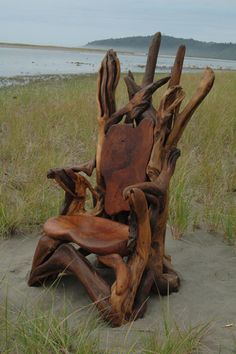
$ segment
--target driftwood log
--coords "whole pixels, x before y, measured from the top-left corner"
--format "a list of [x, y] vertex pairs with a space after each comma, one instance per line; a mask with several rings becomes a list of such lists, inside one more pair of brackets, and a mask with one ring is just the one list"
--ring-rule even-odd
[[[126, 322], [143, 316], [147, 306], [147, 300], [151, 292], [162, 294], [178, 291], [180, 281], [178, 275], [171, 265], [171, 258], [165, 252], [165, 237], [168, 214], [169, 186], [180, 152], [177, 145], [188, 122], [197, 108], [212, 88], [214, 80], [214, 74], [210, 67], [206, 69], [195, 93], [181, 111], [180, 106], [185, 96], [180, 84], [181, 75], [185, 52], [185, 46], [179, 46], [170, 76], [154, 81], [154, 76], [162, 34], [158, 33], [153, 37], [147, 58], [147, 62], [142, 84], [137, 84], [131, 71], [125, 78], [130, 102], [117, 111], [115, 97], [115, 92], [120, 76], [120, 63], [114, 50], [109, 50], [102, 62], [98, 78], [97, 98], [98, 108], [98, 137], [96, 157], [86, 164], [64, 169], [53, 169], [48, 172], [48, 178], [54, 179], [65, 190], [65, 198], [60, 216], [49, 219], [44, 226], [44, 233], [39, 242], [34, 255], [29, 281], [30, 286], [41, 285], [45, 279], [63, 274], [75, 274], [82, 283], [103, 317], [113, 325], [118, 326]], [[96, 254], [100, 264], [112, 268], [117, 276], [111, 288], [86, 257], [92, 253]], [[152, 94], [166, 83], [167, 87], [157, 107], [152, 105]], [[95, 207], [90, 211], [85, 210], [87, 190], [91, 192]], [[96, 167], [96, 184], [95, 189], [79, 171], [91, 176]]]

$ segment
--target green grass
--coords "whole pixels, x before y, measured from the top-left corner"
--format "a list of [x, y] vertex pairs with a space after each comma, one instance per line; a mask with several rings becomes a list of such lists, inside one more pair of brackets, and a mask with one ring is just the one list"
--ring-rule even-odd
[[[24, 87], [16, 87], [0, 89], [0, 138], [1, 142], [0, 153], [1, 168], [0, 175], [0, 234], [5, 236], [19, 232], [30, 232], [36, 227], [41, 225], [49, 216], [57, 214], [62, 197], [62, 193], [56, 185], [46, 179], [46, 173], [49, 168], [72, 165], [88, 160], [94, 156], [96, 145], [96, 75], [84, 75], [63, 80], [32, 83]], [[236, 103], [235, 98], [236, 72], [217, 72], [214, 88], [192, 118], [182, 138], [180, 145], [182, 155], [178, 162], [171, 186], [170, 223], [176, 238], [196, 227], [204, 227], [210, 230], [222, 232], [231, 243], [235, 241], [236, 221], [234, 215], [234, 203], [236, 183], [236, 176], [234, 167], [236, 142], [235, 134], [236, 128]], [[182, 84], [188, 99], [194, 91], [200, 78], [200, 74], [184, 74]], [[122, 79], [117, 92], [118, 107], [122, 105], [128, 100]], [[154, 106], [159, 101], [159, 94], [154, 99]], [[137, 82], [142, 78], [137, 74]]]
[[70, 314], [64, 305], [60, 311], [55, 311], [53, 306], [48, 310], [44, 310], [37, 306], [33, 308], [24, 308], [20, 310], [15, 309], [6, 304], [0, 308], [0, 352], [6, 354], [16, 353], [55, 354], [68, 353], [83, 354], [97, 354], [102, 352], [99, 349], [99, 340], [98, 331], [101, 327], [101, 321], [93, 314], [89, 314], [81, 319], [79, 324], [73, 325], [71, 323], [76, 316], [78, 317], [78, 310]]
[[144, 344], [143, 353], [148, 354], [160, 353], [161, 354], [180, 354], [197, 353], [199, 348], [202, 346], [201, 341], [203, 336], [206, 332], [208, 325], [201, 325], [194, 327], [190, 327], [186, 329], [181, 329], [177, 324], [173, 325], [168, 325], [165, 329], [164, 335], [157, 331], [145, 338]]
[[[104, 324], [96, 315], [92, 306], [86, 315], [80, 316], [80, 310], [70, 312], [67, 305], [63, 300], [59, 310], [52, 305], [49, 310], [39, 302], [34, 305], [28, 305], [18, 309], [8, 303], [8, 297], [4, 302], [0, 304], [0, 353], [5, 354], [26, 354], [30, 353], [39, 354], [119, 354], [150, 354], [154, 353], [163, 354], [187, 354], [196, 353], [203, 348], [202, 338], [207, 335], [209, 326], [208, 324], [185, 328], [181, 328], [171, 317], [163, 313], [163, 321], [158, 328], [154, 325], [151, 331], [141, 332], [137, 339], [137, 330], [132, 334], [133, 322], [123, 333], [115, 348], [113, 346], [113, 337], [117, 330], [109, 329], [109, 342], [107, 335], [107, 329]], [[53, 292], [47, 295], [53, 296]], [[128, 336], [130, 338], [127, 343]]]
[[[236, 85], [236, 73], [217, 73], [215, 84], [212, 91], [197, 111], [190, 122], [184, 134], [180, 144], [182, 156], [177, 164], [177, 168], [172, 182], [171, 197], [171, 205], [170, 222], [182, 233], [189, 229], [200, 226], [204, 226], [210, 231], [218, 231], [223, 232], [226, 238], [230, 241], [234, 241], [236, 234], [235, 199], [236, 174], [235, 169], [236, 134], [236, 102], [233, 98]], [[196, 84], [197, 75], [193, 75], [191, 83], [189, 76], [185, 76], [183, 82], [184, 89], [189, 93], [192, 91]]]

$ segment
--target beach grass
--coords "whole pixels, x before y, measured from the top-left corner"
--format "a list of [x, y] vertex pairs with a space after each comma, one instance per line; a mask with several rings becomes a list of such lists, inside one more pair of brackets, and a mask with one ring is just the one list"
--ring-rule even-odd
[[79, 322], [73, 323], [78, 315], [78, 310], [70, 313], [64, 304], [60, 310], [56, 310], [53, 306], [46, 310], [38, 306], [30, 307], [24, 307], [19, 310], [8, 304], [3, 304], [0, 308], [0, 352], [5, 354], [10, 353], [24, 353], [46, 354], [51, 353], [59, 354], [63, 353], [88, 354], [100, 354], [99, 343], [99, 336], [98, 332], [103, 325], [100, 319], [93, 313], [88, 312], [86, 317], [84, 316]]
[[[58, 80], [39, 81], [23, 86], [18, 86], [0, 89], [0, 160], [1, 164], [0, 175], [0, 234], [4, 237], [19, 233], [31, 232], [41, 225], [50, 216], [57, 215], [64, 194], [53, 182], [46, 179], [46, 173], [49, 168], [75, 165], [90, 159], [95, 155], [97, 133], [96, 110], [96, 75], [82, 75]], [[169, 222], [175, 237], [181, 237], [182, 234], [195, 228], [205, 228], [209, 231], [221, 232], [230, 243], [235, 241], [236, 222], [234, 213], [236, 180], [235, 168], [236, 128], [236, 103], [235, 98], [236, 72], [216, 72], [215, 85], [207, 98], [195, 113], [185, 131], [180, 143], [181, 155], [171, 185], [170, 217]], [[200, 78], [198, 73], [183, 74], [182, 85], [186, 94], [185, 103], [194, 92]], [[122, 79], [117, 91], [117, 102], [118, 108], [127, 102], [127, 95]], [[153, 102], [156, 107], [163, 89], [154, 98]], [[137, 82], [141, 80], [141, 75], [136, 75]]]
[[163, 335], [158, 330], [145, 338], [144, 343], [143, 353], [148, 354], [160, 353], [161, 354], [178, 354], [197, 353], [202, 346], [202, 338], [206, 333], [208, 328], [208, 324], [182, 329], [176, 324], [170, 325], [168, 322]]
[[[0, 305], [0, 353], [5, 354], [19, 353], [52, 354], [133, 354], [137, 353], [150, 354], [154, 353], [163, 354], [189, 354], [198, 352], [200, 349], [205, 347], [203, 343], [203, 338], [207, 337], [210, 326], [207, 324], [199, 324], [194, 327], [188, 326], [181, 327], [172, 317], [165, 312], [162, 313], [163, 317], [163, 321], [159, 324], [153, 324], [152, 328], [145, 331], [141, 331], [137, 337], [137, 330], [132, 331], [133, 325], [133, 321], [130, 325], [121, 331], [122, 335], [114, 341], [117, 331], [107, 327], [97, 314], [93, 305], [81, 316], [80, 314], [81, 310], [69, 311], [69, 305], [64, 299], [61, 304], [60, 308], [55, 308], [53, 305], [46, 309], [41, 302], [37, 302], [33, 305], [24, 305], [19, 309], [9, 303], [8, 296]], [[53, 298], [53, 293], [48, 295]]]

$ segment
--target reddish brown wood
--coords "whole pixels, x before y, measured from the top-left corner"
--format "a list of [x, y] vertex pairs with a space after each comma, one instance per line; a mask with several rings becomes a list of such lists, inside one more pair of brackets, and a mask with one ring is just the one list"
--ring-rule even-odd
[[[61, 216], [49, 219], [44, 226], [44, 235], [40, 238], [34, 257], [28, 285], [39, 285], [47, 278], [69, 274], [73, 274], [82, 282], [104, 319], [117, 326], [143, 316], [147, 307], [147, 302], [151, 292], [166, 294], [179, 290], [180, 280], [178, 275], [171, 264], [171, 258], [165, 254], [165, 235], [168, 216], [169, 186], [180, 152], [177, 145], [190, 118], [211, 89], [214, 82], [214, 72], [207, 68], [196, 92], [181, 112], [180, 107], [185, 95], [180, 85], [181, 76], [185, 52], [185, 46], [180, 46], [170, 75], [153, 83], [161, 38], [160, 32], [153, 37], [149, 50], [146, 67], [141, 86], [135, 82], [133, 75], [130, 71], [125, 79], [130, 101], [122, 108], [116, 110], [115, 92], [120, 76], [120, 65], [116, 54], [113, 50], [109, 50], [102, 62], [98, 78], [97, 100], [98, 104], [98, 137], [96, 158], [85, 164], [68, 168], [53, 169], [48, 172], [48, 178], [54, 179], [65, 190], [65, 199]], [[103, 280], [86, 258], [89, 253], [95, 253], [100, 263], [113, 269], [117, 279], [111, 287]], [[156, 108], [152, 103], [152, 96], [156, 90], [169, 81], [168, 87], [162, 96]], [[89, 181], [76, 172], [83, 172], [90, 176], [96, 167], [96, 185], [94, 189]], [[94, 209], [88, 212], [85, 207], [87, 191], [91, 192], [94, 202]], [[75, 245], [79, 245], [79, 249], [75, 249]]]
[[44, 233], [51, 238], [67, 242], [72, 242], [89, 251], [96, 254], [101, 255], [116, 253], [123, 255], [127, 255], [127, 245], [129, 233], [128, 230], [128, 226], [107, 219], [86, 215], [76, 215], [72, 216], [61, 216], [48, 219], [44, 226]]
[[213, 70], [210, 68], [206, 68], [204, 72], [201, 80], [197, 89], [195, 93], [183, 110], [183, 111], [178, 114], [176, 118], [175, 123], [171, 132], [168, 137], [167, 143], [166, 144], [168, 148], [171, 146], [176, 146], [186, 126], [193, 114], [197, 108], [208, 94], [213, 86], [215, 77]]
[[117, 315], [113, 310], [109, 300], [110, 296], [110, 287], [100, 276], [84, 256], [74, 249], [73, 245], [62, 244], [64, 245], [59, 246], [49, 259], [41, 265], [31, 272], [31, 276], [29, 281], [29, 285], [32, 286], [40, 285], [43, 281], [49, 277], [57, 275], [61, 275], [74, 274], [86, 288], [90, 297], [94, 302], [100, 311], [103, 317], [114, 325], [119, 324], [119, 320]]
[[145, 69], [144, 78], [143, 76], [142, 85], [143, 87], [153, 82], [155, 73], [156, 65], [160, 47], [161, 41], [161, 33], [159, 32], [157, 32], [153, 37], [151, 42], [150, 45], [148, 53], [147, 62]]
[[79, 174], [75, 174], [74, 170], [78, 170], [84, 172], [87, 170], [88, 175], [93, 165], [90, 162], [89, 165], [91, 167], [87, 167], [87, 164], [80, 167], [74, 168], [56, 169], [52, 169], [47, 173], [47, 177], [51, 179], [55, 179], [56, 182], [64, 189], [65, 193], [65, 199], [61, 211], [61, 215], [74, 215], [86, 212], [85, 211], [85, 205], [87, 194], [87, 190], [90, 191], [94, 199], [98, 200], [99, 198], [97, 193], [93, 188], [88, 180], [84, 177]]
[[120, 283], [124, 284], [124, 275], [120, 274], [121, 280], [117, 278], [111, 289], [111, 300], [112, 307], [118, 316], [118, 323], [121, 324], [132, 318], [134, 309], [134, 304], [136, 293], [146, 266], [147, 266], [149, 253], [151, 242], [151, 230], [150, 226], [148, 206], [143, 192], [137, 188], [133, 188], [126, 191], [125, 197], [129, 202], [132, 215], [135, 216], [135, 223], [137, 223], [137, 227], [135, 231], [135, 252], [132, 252], [127, 261], [126, 270], [127, 286], [126, 288], [122, 287], [122, 291], [120, 291]]
[[153, 144], [153, 123], [151, 119], [145, 119], [139, 126], [135, 128], [131, 125], [116, 125], [111, 127], [105, 138], [103, 148], [101, 160], [101, 173], [104, 178], [106, 190], [105, 201], [105, 210], [107, 214], [114, 215], [125, 210], [129, 210], [128, 202], [124, 200], [123, 195], [124, 188], [130, 185], [141, 182], [146, 180], [146, 170]]
[[[155, 82], [151, 83], [137, 91], [131, 99], [128, 104], [113, 114], [112, 115], [105, 125], [104, 131], [106, 133], [112, 125], [117, 124], [121, 121], [124, 115], [129, 115], [130, 122], [136, 121], [136, 123], [141, 121], [140, 116], [142, 116], [146, 110], [150, 108], [151, 100], [152, 95], [155, 91], [166, 83], [167, 83], [170, 77], [168, 76]], [[153, 117], [147, 116], [149, 119]]]

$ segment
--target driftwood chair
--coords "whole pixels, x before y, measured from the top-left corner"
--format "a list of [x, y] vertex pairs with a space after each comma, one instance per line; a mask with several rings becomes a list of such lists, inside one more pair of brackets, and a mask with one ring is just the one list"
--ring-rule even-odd
[[[103, 317], [113, 325], [120, 325], [126, 322], [143, 316], [147, 305], [147, 300], [151, 291], [166, 294], [178, 290], [180, 283], [179, 277], [171, 265], [171, 258], [165, 252], [165, 236], [168, 213], [169, 185], [180, 152], [177, 148], [177, 144], [188, 122], [196, 109], [211, 90], [214, 80], [214, 74], [210, 67], [206, 69], [195, 93], [181, 112], [180, 106], [185, 94], [179, 85], [185, 52], [185, 46], [179, 46], [171, 75], [154, 82], [154, 76], [161, 38], [160, 32], [153, 37], [148, 53], [146, 67], [141, 86], [136, 83], [131, 72], [124, 78], [128, 91], [129, 103], [116, 111], [115, 92], [120, 76], [120, 67], [118, 58], [113, 50], [109, 50], [102, 62], [99, 73], [97, 98], [98, 106], [98, 139], [96, 156], [94, 160], [77, 167], [50, 170], [47, 177], [55, 179], [65, 192], [65, 200], [60, 216], [51, 218], [44, 224], [44, 234], [39, 241], [33, 260], [29, 281], [30, 286], [40, 285], [45, 279], [63, 274], [74, 274], [86, 288], [90, 297], [96, 305]], [[115, 270], [116, 280], [110, 287], [86, 257], [92, 253], [96, 254], [100, 263]], [[152, 94], [167, 82], [168, 86], [160, 101], [158, 109], [152, 106]], [[85, 207], [87, 189], [92, 193], [94, 209], [87, 212]], [[86, 178], [77, 172], [82, 172], [90, 176], [96, 167], [96, 185], [94, 189]]]

